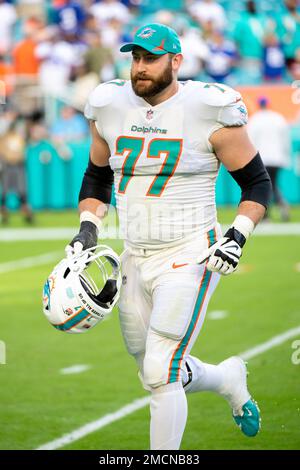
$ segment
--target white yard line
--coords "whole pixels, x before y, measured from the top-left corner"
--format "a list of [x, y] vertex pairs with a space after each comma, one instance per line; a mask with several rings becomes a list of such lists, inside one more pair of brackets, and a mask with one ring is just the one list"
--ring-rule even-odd
[[261, 222], [255, 229], [254, 234], [261, 236], [278, 235], [276, 236], [289, 235], [300, 235], [300, 223], [277, 223]]
[[[133, 413], [136, 411], [145, 407], [150, 403], [150, 397], [149, 396], [135, 400], [116, 411], [116, 412], [108, 414], [97, 420], [87, 424], [57, 439], [40, 446], [35, 450], [55, 450], [72, 443], [96, 431]], [[275, 347], [296, 336], [300, 335], [300, 325], [298, 327], [288, 330], [279, 335], [276, 336], [267, 341], [239, 354], [237, 354], [245, 360], [248, 360], [261, 354]]]
[[24, 228], [16, 229], [1, 229], [0, 236], [0, 241], [11, 242], [19, 241], [50, 240], [58, 240], [71, 239], [79, 228], [73, 228], [34, 228], [22, 229]]
[[228, 316], [228, 312], [227, 311], [219, 310], [214, 310], [216, 311], [212, 311], [207, 314], [207, 318], [210, 320], [220, 320], [226, 318]]
[[296, 336], [300, 335], [300, 326], [289, 330], [285, 332], [272, 338], [268, 341], [252, 348], [239, 354], [240, 357], [245, 360], [248, 360], [261, 354], [275, 347]]
[[[59, 240], [71, 240], [78, 231], [78, 226], [74, 227], [52, 228], [34, 228], [22, 229], [24, 228], [16, 229], [1, 229], [0, 234], [0, 241], [6, 242], [27, 241], [36, 241]], [[117, 228], [111, 226], [106, 229], [105, 226], [101, 234], [101, 239], [110, 238], [114, 239], [117, 238]]]
[[[46, 240], [67, 240], [72, 239], [74, 235], [78, 232], [78, 226], [76, 227], [48, 228], [31, 228], [1, 229], [0, 234], [0, 241], [11, 242], [19, 241]], [[277, 223], [261, 222], [256, 228], [254, 234], [256, 236], [267, 236], [300, 235], [300, 223]], [[124, 239], [118, 232], [118, 227], [111, 225], [107, 227], [104, 227], [101, 236], [102, 239], [108, 238], [113, 239]], [[230, 225], [222, 225], [223, 232], [225, 232]]]
[[119, 420], [125, 417], [146, 406], [150, 403], [150, 397], [147, 396], [143, 398], [135, 400], [129, 404], [121, 408], [115, 412], [108, 414], [97, 420], [93, 422], [87, 424], [79, 428], [68, 434], [63, 435], [62, 437], [43, 445], [35, 450], [54, 450], [70, 444], [75, 441], [80, 439], [83, 437], [100, 429], [107, 425]]
[[59, 373], [62, 375], [66, 375], [77, 374], [84, 372], [92, 368], [92, 366], [91, 365], [83, 364], [77, 364], [79, 365], [74, 365], [66, 368], [60, 369]]
[[21, 269], [29, 268], [46, 264], [62, 258], [64, 253], [63, 250], [59, 251], [51, 252], [31, 257], [22, 258], [17, 260], [0, 263], [0, 274]]

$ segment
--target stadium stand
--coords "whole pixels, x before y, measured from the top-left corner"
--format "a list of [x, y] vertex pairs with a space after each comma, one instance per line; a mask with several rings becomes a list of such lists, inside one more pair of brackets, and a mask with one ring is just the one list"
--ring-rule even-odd
[[[132, 37], [135, 29], [144, 23], [156, 21], [171, 25], [180, 34], [187, 59], [180, 78], [207, 81], [221, 81], [241, 90], [250, 112], [255, 111], [256, 98], [262, 94], [269, 97], [274, 109], [282, 113], [290, 121], [292, 149], [291, 167], [282, 171], [281, 183], [290, 203], [300, 203], [300, 114], [296, 80], [300, 80], [300, 8], [297, 0], [265, 0], [261, 1], [231, 0], [165, 0], [163, 11], [159, 0], [104, 0], [100, 1], [46, 0], [30, 0], [8, 1], [0, 0], [0, 108], [0, 136], [5, 135], [16, 116], [24, 120], [26, 129], [26, 166], [29, 200], [34, 209], [75, 207], [83, 168], [87, 159], [89, 142], [82, 119], [83, 107], [88, 94], [97, 84], [117, 77], [127, 79], [130, 72], [130, 57], [123, 58], [119, 52], [120, 44]], [[236, 203], [239, 190], [223, 168], [218, 181], [217, 203], [222, 204]], [[58, 134], [65, 135], [61, 115], [72, 107], [67, 127], [70, 138], [57, 141]], [[15, 197], [11, 194], [9, 206], [16, 207]], [[69, 132], [73, 122], [75, 132]]]

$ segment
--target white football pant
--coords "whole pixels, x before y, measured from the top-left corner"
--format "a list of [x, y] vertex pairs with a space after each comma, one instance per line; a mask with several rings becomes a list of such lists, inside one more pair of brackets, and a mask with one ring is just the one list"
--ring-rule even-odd
[[220, 275], [206, 270], [206, 264], [196, 265], [195, 260], [199, 254], [222, 236], [219, 225], [201, 237], [180, 245], [157, 250], [150, 250], [127, 248], [121, 256], [122, 266], [122, 286], [119, 304], [120, 322], [123, 335], [128, 352], [135, 357], [139, 368], [139, 374], [145, 389], [152, 391], [151, 412], [151, 449], [178, 449], [186, 422], [187, 408], [183, 385], [187, 378], [185, 363], [200, 331], [203, 324], [208, 303], [218, 283]]

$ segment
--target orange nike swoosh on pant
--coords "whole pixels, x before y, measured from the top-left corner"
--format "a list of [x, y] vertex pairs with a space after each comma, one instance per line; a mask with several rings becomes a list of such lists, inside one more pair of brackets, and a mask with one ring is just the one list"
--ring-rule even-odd
[[175, 261], [172, 266], [173, 268], [174, 269], [188, 265], [188, 263], [180, 264], [175, 264]]

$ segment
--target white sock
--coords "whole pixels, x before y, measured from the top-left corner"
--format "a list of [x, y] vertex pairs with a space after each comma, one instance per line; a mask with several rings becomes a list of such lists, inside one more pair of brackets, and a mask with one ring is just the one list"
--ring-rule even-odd
[[[214, 365], [202, 362], [197, 358], [193, 356], [189, 355], [186, 359], [186, 363], [183, 364], [182, 376], [183, 378], [183, 383], [186, 384], [184, 387], [185, 392], [190, 393], [201, 391], [213, 391], [219, 393], [220, 390], [223, 383], [223, 374], [222, 370], [218, 365]], [[188, 384], [188, 382], [192, 376], [192, 380]], [[189, 374], [189, 367], [191, 371], [191, 374]]]
[[157, 450], [161, 449], [168, 450], [177, 450], [179, 449], [187, 418], [187, 401], [184, 389], [180, 381], [155, 388], [152, 389], [152, 396], [150, 404], [151, 419], [150, 428], [150, 446], [151, 450]]

